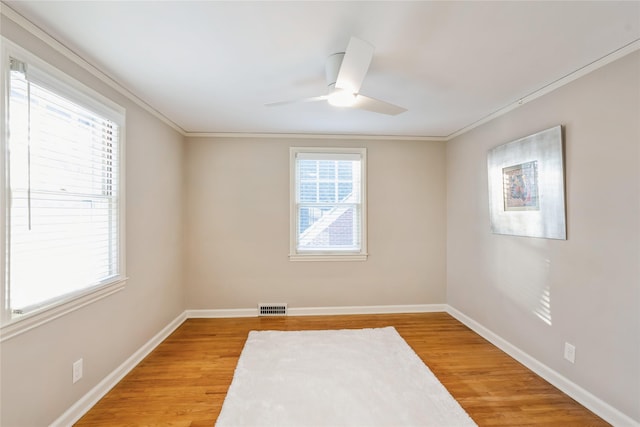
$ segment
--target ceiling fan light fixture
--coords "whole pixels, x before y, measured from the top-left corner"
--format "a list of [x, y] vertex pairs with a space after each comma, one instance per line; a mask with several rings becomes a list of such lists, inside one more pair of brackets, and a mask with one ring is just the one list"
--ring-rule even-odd
[[325, 66], [327, 89], [326, 95], [312, 97], [291, 101], [287, 101], [265, 104], [269, 106], [285, 105], [296, 102], [308, 102], [325, 101], [333, 107], [352, 108], [374, 112], [387, 115], [397, 115], [406, 111], [406, 108], [401, 107], [360, 94], [360, 89], [369, 67], [375, 48], [369, 43], [352, 36], [345, 52], [334, 53], [328, 57]]
[[331, 92], [328, 96], [328, 103], [333, 106], [340, 107], [350, 107], [355, 104], [357, 95], [345, 90], [338, 89]]

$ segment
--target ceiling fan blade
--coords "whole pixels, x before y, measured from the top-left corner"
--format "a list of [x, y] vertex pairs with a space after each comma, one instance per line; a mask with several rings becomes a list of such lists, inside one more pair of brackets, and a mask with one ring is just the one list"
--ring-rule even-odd
[[371, 62], [375, 48], [367, 42], [357, 38], [351, 37], [343, 58], [337, 77], [335, 87], [347, 90], [352, 93], [358, 93]]
[[401, 107], [379, 100], [362, 95], [358, 94], [355, 102], [352, 107], [369, 111], [390, 115], [397, 115], [406, 111], [406, 108]]
[[265, 106], [270, 107], [286, 105], [290, 104], [305, 103], [321, 101], [327, 100], [329, 96], [325, 95], [321, 95], [323, 96], [312, 97], [300, 99], [283, 101], [265, 104]]

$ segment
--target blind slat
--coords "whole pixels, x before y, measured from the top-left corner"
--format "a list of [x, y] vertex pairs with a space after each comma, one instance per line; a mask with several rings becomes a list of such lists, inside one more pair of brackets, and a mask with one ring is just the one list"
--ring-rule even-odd
[[119, 153], [119, 127], [116, 123], [78, 103], [52, 88], [59, 87], [40, 72], [31, 73], [28, 65], [12, 59], [9, 98], [9, 169], [8, 250], [9, 305], [13, 311], [24, 312], [59, 299], [70, 293], [93, 286], [119, 274]]

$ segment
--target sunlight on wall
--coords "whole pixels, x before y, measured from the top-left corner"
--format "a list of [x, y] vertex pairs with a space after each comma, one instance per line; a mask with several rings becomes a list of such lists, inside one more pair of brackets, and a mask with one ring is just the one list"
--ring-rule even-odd
[[543, 290], [539, 300], [539, 306], [535, 309], [533, 311], [540, 319], [549, 325], [552, 325], [551, 306], [551, 297], [550, 286], [548, 286]]
[[493, 270], [492, 277], [498, 278], [494, 284], [498, 291], [523, 309], [531, 313], [548, 325], [552, 325], [552, 307], [551, 298], [552, 294], [550, 276], [551, 260], [546, 257], [546, 248], [547, 242], [543, 239], [537, 239], [520, 237], [496, 236], [494, 250], [487, 253], [488, 263]]

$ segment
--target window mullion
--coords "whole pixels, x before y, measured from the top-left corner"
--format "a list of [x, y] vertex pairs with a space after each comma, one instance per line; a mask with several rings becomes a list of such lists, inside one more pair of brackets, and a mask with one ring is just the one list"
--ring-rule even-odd
[[320, 163], [318, 162], [316, 162], [316, 194], [316, 202], [319, 202], [320, 200]]
[[338, 187], [338, 162], [337, 160], [333, 162], [333, 197], [336, 202], [339, 202]]

